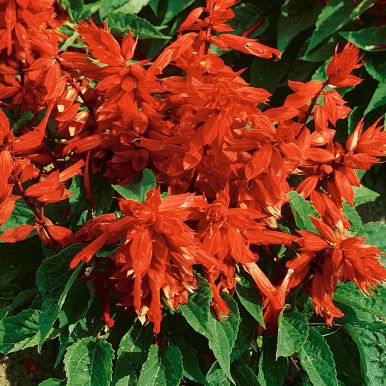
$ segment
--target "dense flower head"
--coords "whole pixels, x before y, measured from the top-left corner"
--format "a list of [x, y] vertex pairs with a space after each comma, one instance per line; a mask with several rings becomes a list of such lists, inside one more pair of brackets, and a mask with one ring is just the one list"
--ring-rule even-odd
[[[212, 306], [219, 319], [228, 317], [230, 311], [222, 293], [234, 294], [241, 271], [250, 277], [253, 288], [261, 296], [266, 328], [275, 333], [280, 315], [292, 290], [302, 286], [312, 299], [316, 313], [324, 316], [329, 325], [344, 313], [332, 302], [338, 283], [351, 281], [367, 294], [386, 278], [386, 271], [379, 262], [381, 250], [366, 243], [365, 238], [352, 234], [344, 204], [354, 205], [354, 187], [361, 186], [356, 170], [366, 170], [381, 161], [386, 149], [386, 134], [379, 119], [370, 125], [362, 119], [348, 136], [341, 132], [340, 125], [352, 112], [339, 89], [361, 83], [356, 71], [363, 65], [359, 49], [351, 44], [336, 49], [326, 68], [326, 80], [290, 81], [281, 105], [270, 106], [270, 92], [246, 82], [245, 70], [231, 68], [220, 51], [236, 50], [238, 55], [250, 55], [269, 60], [280, 58], [280, 52], [249, 37], [247, 32], [237, 37], [229, 23], [235, 15], [236, 0], [207, 0], [206, 5], [191, 10], [180, 26], [177, 37], [151, 58], [144, 58], [139, 40], [130, 30], [119, 39], [110, 31], [106, 22], [99, 26], [91, 18], [73, 25], [74, 33], [70, 39], [59, 27], [62, 20], [56, 17], [52, 0], [0, 0], [0, 174], [0, 226], [6, 225], [0, 236], [2, 242], [18, 242], [36, 234], [45, 246], [57, 251], [76, 242], [84, 244], [71, 261], [70, 268], [82, 270], [82, 278], [93, 286], [101, 301], [102, 320], [109, 329], [114, 326], [112, 303], [138, 315], [141, 322], [151, 322], [155, 333], [159, 333], [165, 305], [175, 311], [188, 302], [189, 294], [198, 290], [197, 271], [209, 282], [213, 297]], [[299, 229], [299, 221], [293, 213], [291, 198], [297, 192], [307, 207], [312, 204], [318, 216], [311, 219], [315, 231]], [[27, 223], [9, 229], [7, 221], [21, 202], [33, 214]], [[146, 169], [151, 169], [154, 181], [138, 188], [136, 182], [141, 175], [146, 181]], [[98, 193], [99, 188], [109, 197], [104, 200]], [[301, 221], [310, 222], [306, 213]]]

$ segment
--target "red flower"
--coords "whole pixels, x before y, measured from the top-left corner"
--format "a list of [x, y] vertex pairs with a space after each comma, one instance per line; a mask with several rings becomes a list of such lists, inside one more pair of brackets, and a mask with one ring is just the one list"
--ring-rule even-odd
[[379, 257], [383, 254], [377, 247], [365, 245], [365, 237], [351, 237], [345, 234], [343, 229], [338, 229], [338, 235], [333, 229], [321, 221], [311, 216], [312, 221], [320, 235], [305, 230], [298, 233], [303, 237], [299, 241], [301, 248], [301, 254], [287, 263], [288, 268], [295, 271], [290, 281], [294, 287], [306, 279], [306, 289], [312, 298], [316, 312], [326, 317], [327, 324], [331, 325], [334, 317], [342, 317], [343, 313], [333, 304], [333, 297], [338, 281], [343, 282], [352, 281], [366, 294], [371, 294], [371, 289], [386, 279], [386, 270], [379, 262]]
[[340, 88], [350, 86], [354, 86], [360, 83], [362, 79], [352, 74], [353, 70], [359, 68], [365, 64], [360, 62], [363, 56], [359, 56], [360, 50], [351, 43], [347, 43], [341, 52], [338, 52], [338, 45], [336, 48], [335, 53], [327, 68], [326, 72], [328, 77], [328, 83], [336, 87]]
[[[120, 304], [126, 307], [133, 306], [139, 316], [145, 316], [150, 321], [154, 323], [154, 332], [159, 333], [162, 316], [160, 294], [161, 290], [171, 308], [177, 309], [180, 303], [186, 303], [188, 298], [188, 291], [198, 288], [193, 269], [193, 264], [200, 264], [209, 269], [223, 266], [206, 252], [196, 238], [194, 232], [183, 222], [190, 217], [191, 208], [205, 206], [205, 202], [202, 198], [191, 195], [182, 195], [172, 196], [161, 200], [158, 190], [152, 190], [147, 193], [147, 199], [144, 203], [128, 200], [119, 201], [123, 217], [114, 221], [110, 221], [102, 226], [97, 217], [93, 222], [96, 226], [95, 233], [89, 233], [90, 237], [98, 236], [82, 251], [75, 256], [71, 263], [72, 269], [82, 260], [87, 262], [106, 244], [117, 244], [117, 250], [111, 258], [115, 266], [115, 271], [111, 276], [117, 291], [121, 297]], [[93, 228], [92, 223], [87, 225], [90, 232]], [[80, 230], [77, 235], [78, 237], [82, 234]]]

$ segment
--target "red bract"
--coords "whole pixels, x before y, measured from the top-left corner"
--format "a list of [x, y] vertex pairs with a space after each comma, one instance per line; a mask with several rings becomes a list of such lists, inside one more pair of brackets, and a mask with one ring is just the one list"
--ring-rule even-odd
[[332, 325], [333, 317], [342, 317], [343, 313], [333, 304], [333, 297], [338, 281], [343, 282], [352, 281], [366, 294], [371, 294], [371, 289], [386, 279], [386, 271], [379, 262], [378, 258], [383, 254], [377, 247], [365, 245], [365, 237], [351, 237], [345, 234], [344, 230], [338, 230], [337, 235], [332, 228], [315, 218], [310, 217], [320, 235], [307, 231], [299, 231], [302, 237], [299, 241], [301, 247], [301, 251], [298, 257], [293, 259], [287, 263], [287, 268], [295, 270], [290, 280], [297, 283], [306, 279], [306, 288], [312, 298], [316, 312], [324, 316], [328, 324]]
[[[223, 270], [223, 265], [218, 262], [207, 252], [203, 248], [196, 238], [194, 232], [183, 222], [189, 219], [192, 208], [200, 207], [206, 204], [202, 198], [189, 195], [181, 195], [172, 196], [161, 200], [158, 190], [151, 190], [147, 195], [147, 200], [143, 203], [127, 200], [120, 201], [119, 205], [123, 215], [120, 219], [112, 220], [102, 225], [97, 218], [86, 226], [90, 229], [94, 227], [96, 237], [88, 246], [75, 256], [71, 263], [73, 269], [81, 260], [87, 262], [106, 244], [117, 244], [117, 250], [111, 257], [115, 267], [111, 277], [116, 290], [120, 296], [119, 304], [125, 307], [133, 306], [139, 316], [144, 316], [154, 323], [154, 332], [159, 333], [162, 316], [161, 311], [161, 290], [169, 305], [174, 309], [178, 309], [179, 304], [188, 302], [188, 292], [198, 288], [192, 265], [199, 264], [209, 269], [218, 268]], [[82, 235], [81, 231], [78, 236]]]

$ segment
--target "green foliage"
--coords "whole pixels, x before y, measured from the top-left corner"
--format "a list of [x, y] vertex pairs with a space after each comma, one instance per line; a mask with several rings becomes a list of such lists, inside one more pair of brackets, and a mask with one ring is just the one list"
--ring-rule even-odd
[[99, 384], [102, 385], [106, 385], [110, 384], [112, 375], [112, 363], [114, 356], [114, 351], [110, 343], [100, 339], [96, 339], [93, 337], [88, 337], [82, 339], [70, 346], [67, 350], [64, 360], [65, 368], [68, 381], [67, 380], [67, 385], [72, 386], [91, 386]]
[[164, 350], [159, 350], [158, 346], [154, 344], [150, 346], [148, 358], [142, 367], [138, 382], [138, 386], [179, 386], [181, 380], [183, 375], [183, 370], [182, 357], [181, 353], [177, 347], [171, 346], [166, 347]]
[[[15, 228], [21, 225], [28, 224], [33, 224], [33, 220], [35, 215], [31, 209], [27, 206], [23, 200], [19, 200], [15, 203], [15, 207], [11, 215], [5, 224], [0, 227], [0, 233], [1, 233], [9, 229]], [[32, 232], [29, 237], [34, 236]], [[0, 243], [4, 243], [1, 241], [0, 239]]]
[[309, 330], [308, 321], [304, 315], [296, 311], [292, 311], [287, 313], [285, 311], [282, 315], [279, 321], [278, 338], [276, 354], [276, 359], [281, 356], [286, 357], [290, 356], [301, 348], [306, 341], [308, 336]]
[[304, 199], [304, 197], [294, 191], [291, 191], [288, 196], [291, 198], [290, 204], [295, 221], [297, 228], [303, 230], [307, 230], [318, 233], [309, 216], [318, 216], [318, 213], [314, 207], [310, 203], [308, 200]]
[[42, 307], [41, 309], [42, 313], [39, 319], [38, 342], [40, 351], [44, 341], [48, 335], [58, 317], [60, 311], [64, 304], [68, 292], [74, 283], [82, 267], [81, 263], [74, 271], [69, 271], [69, 264], [74, 255], [82, 249], [80, 245], [75, 244], [66, 248], [59, 253], [45, 259], [42, 263], [36, 274], [36, 284], [43, 297]]
[[210, 287], [204, 279], [200, 279], [200, 290], [196, 292], [191, 296], [187, 305], [181, 305], [180, 310], [182, 314], [193, 329], [204, 336], [208, 339], [209, 345], [221, 368], [229, 379], [233, 381], [230, 369], [230, 355], [236, 340], [240, 319], [237, 304], [233, 299], [228, 296], [226, 298], [229, 309], [229, 318], [221, 318], [221, 322], [212, 314], [210, 306], [212, 297]]
[[123, 337], [121, 340], [117, 354], [116, 364], [113, 376], [112, 385], [116, 386], [131, 385], [137, 385], [137, 380], [136, 371], [138, 370], [146, 358], [144, 355], [147, 351], [150, 345], [152, 336], [150, 329], [143, 326], [137, 321]]
[[239, 299], [241, 303], [254, 319], [264, 327], [265, 327], [265, 324], [263, 316], [263, 308], [261, 304], [261, 298], [258, 292], [255, 287], [253, 287], [252, 281], [247, 279], [246, 275], [245, 277], [241, 277], [237, 285], [236, 291]]
[[300, 351], [299, 355], [301, 364], [303, 368], [307, 373], [313, 385], [333, 386], [337, 386], [338, 383], [335, 365], [332, 353], [326, 341], [320, 333], [315, 329], [311, 328], [307, 338]]
[[121, 195], [124, 199], [133, 200], [137, 201], [142, 202], [146, 200], [146, 194], [150, 189], [155, 189], [157, 185], [155, 177], [153, 173], [148, 169], [144, 169], [143, 174], [141, 181], [137, 182], [132, 182], [125, 186], [113, 185], [113, 189]]
[[345, 326], [347, 331], [358, 346], [361, 360], [361, 367], [362, 375], [366, 385], [375, 386], [385, 385], [385, 378], [386, 338], [386, 325], [382, 322], [375, 322], [371, 324], [359, 323]]
[[26, 309], [16, 315], [7, 317], [0, 321], [0, 353], [6, 354], [22, 350], [26, 348], [36, 346], [38, 342], [38, 322], [41, 314], [39, 310], [33, 309]]
[[356, 206], [375, 201], [379, 196], [379, 193], [376, 192], [362, 185], [358, 188], [353, 186], [354, 194], [355, 192], [354, 205]]

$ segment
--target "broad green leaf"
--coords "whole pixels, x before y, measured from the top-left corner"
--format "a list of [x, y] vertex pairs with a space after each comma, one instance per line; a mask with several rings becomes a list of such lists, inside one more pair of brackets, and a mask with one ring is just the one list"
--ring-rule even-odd
[[179, 336], [173, 337], [169, 342], [174, 346], [178, 347], [182, 355], [183, 363], [183, 376], [189, 379], [198, 383], [205, 384], [206, 380], [200, 368], [196, 350], [189, 344], [187, 343], [182, 335], [177, 335]]
[[164, 367], [159, 358], [159, 349], [157, 345], [154, 344], [150, 346], [147, 360], [143, 365], [139, 376], [137, 386], [167, 386], [167, 381]]
[[291, 356], [293, 353], [298, 352], [306, 340], [308, 335], [309, 330], [308, 323], [306, 317], [302, 314], [296, 311], [289, 312], [284, 312], [279, 320], [278, 339], [276, 354], [276, 358], [281, 356], [286, 357]]
[[145, 201], [147, 192], [152, 189], [155, 189], [157, 185], [155, 177], [153, 173], [148, 169], [144, 169], [142, 178], [140, 182], [132, 182], [125, 186], [113, 185], [113, 189], [119, 193], [122, 197], [129, 200], [133, 200], [141, 202]]
[[[385, 76], [385, 81], [381, 83], [379, 83], [364, 113], [365, 115], [368, 114], [375, 109], [386, 105], [386, 78]], [[386, 36], [386, 31], [385, 34]]]
[[78, 175], [73, 178], [70, 185], [69, 189], [72, 193], [69, 198], [69, 202], [71, 206], [71, 224], [74, 229], [79, 226], [83, 225], [87, 221], [88, 211], [89, 207], [84, 188], [83, 183], [83, 177]]
[[258, 326], [255, 319], [252, 318], [247, 311], [240, 309], [240, 322], [238, 331], [236, 341], [232, 350], [231, 357], [231, 363], [240, 358], [249, 351], [250, 351], [251, 347], [255, 345], [255, 335], [257, 327]]
[[66, 384], [66, 382], [67, 381], [54, 378], [49, 378], [38, 384], [40, 385], [37, 386], [65, 386]]
[[334, 359], [337, 372], [338, 380], [342, 382], [344, 386], [358, 386], [358, 384], [362, 384], [361, 380], [359, 352], [353, 340], [342, 330], [332, 332], [325, 328], [326, 332], [324, 336], [333, 354]]
[[63, 8], [69, 15], [70, 19], [74, 22], [78, 22], [81, 18], [83, 10], [84, 4], [84, 0], [58, 0], [58, 1]]
[[114, 351], [110, 343], [100, 339], [98, 340], [93, 337], [88, 337], [82, 339], [70, 346], [67, 350], [64, 360], [65, 369], [68, 381], [67, 386], [81, 386], [110, 385], [112, 374], [112, 363], [114, 356]]
[[385, 42], [386, 30], [386, 26], [378, 26], [376, 27], [366, 28], [354, 31], [340, 32], [341, 36], [358, 47], [366, 51], [371, 51], [376, 50], [381, 47], [384, 48]]
[[13, 313], [20, 307], [24, 305], [29, 302], [37, 295], [38, 291], [34, 288], [35, 289], [28, 289], [20, 291], [13, 299], [11, 304], [9, 305], [7, 313], [9, 314]]
[[188, 304], [179, 306], [182, 314], [193, 329], [208, 339], [209, 345], [221, 368], [231, 381], [233, 381], [230, 371], [230, 356], [236, 340], [240, 319], [238, 308], [236, 303], [230, 296], [226, 296], [229, 309], [229, 314], [228, 318], [222, 318], [220, 322], [212, 313], [210, 307], [212, 296], [210, 287], [206, 280], [198, 277], [199, 285], [199, 290], [190, 296]]
[[375, 322], [370, 324], [365, 323], [346, 325], [345, 328], [346, 330], [355, 342], [359, 350], [361, 361], [361, 370], [364, 383], [368, 386], [380, 386], [386, 384], [385, 372], [386, 364], [386, 324], [382, 322]]
[[81, 250], [81, 244], [75, 244], [64, 249], [57, 254], [45, 259], [42, 263], [36, 274], [36, 284], [43, 296], [42, 311], [39, 321], [39, 351], [45, 339], [51, 330], [65, 301], [68, 292], [74, 283], [83, 265], [82, 263], [74, 270], [70, 272], [69, 264], [75, 254]]
[[[28, 224], [33, 225], [33, 221], [35, 217], [35, 215], [31, 209], [26, 205], [24, 201], [20, 199], [16, 203], [13, 211], [7, 222], [0, 227], [0, 234], [7, 230], [23, 225]], [[34, 233], [33, 231], [29, 237], [33, 237]], [[4, 243], [1, 241], [0, 239], [0, 243]]]
[[110, 182], [104, 176], [100, 174], [91, 175], [90, 182], [91, 182], [92, 192], [94, 203], [94, 210], [96, 215], [104, 214], [104, 213], [108, 212], [112, 204], [114, 192]]
[[370, 222], [365, 224], [358, 233], [361, 236], [366, 236], [366, 243], [371, 245], [375, 245], [381, 249], [386, 254], [386, 224], [381, 222]]
[[257, 377], [250, 367], [240, 360], [236, 360], [232, 365], [232, 374], [237, 386], [261, 386]]
[[380, 195], [380, 194], [362, 185], [359, 188], [354, 186], [353, 188], [355, 195], [354, 201], [354, 205], [356, 206], [375, 201]]
[[115, 12], [131, 14], [133, 15], [139, 13], [143, 7], [149, 3], [149, 0], [101, 0], [100, 4], [99, 13], [102, 20], [110, 15]]
[[350, 205], [345, 201], [343, 205], [343, 212], [346, 216], [348, 218], [350, 225], [350, 230], [355, 233], [359, 231], [363, 225], [362, 221], [360, 217], [355, 208]]
[[152, 337], [151, 329], [141, 325], [138, 320], [123, 337], [119, 345], [119, 348], [117, 354], [117, 359], [113, 377], [112, 386], [119, 386], [136, 385], [137, 381], [136, 372], [140, 367], [146, 358], [145, 356], [150, 345]]
[[177, 0], [169, 0], [167, 6], [164, 18], [162, 24], [166, 24], [170, 22], [172, 19], [178, 15], [196, 1], [194, 0], [183, 0], [185, 1]]
[[263, 314], [262, 300], [256, 287], [252, 283], [252, 282], [245, 277], [241, 277], [237, 284], [236, 291], [239, 299], [241, 303], [251, 316], [260, 324], [265, 328], [265, 324]]
[[259, 359], [259, 363], [258, 380], [261, 386], [282, 386], [287, 375], [288, 367], [286, 358], [281, 357], [276, 359], [276, 349], [277, 343], [275, 338], [264, 336], [263, 341], [262, 348], [262, 352]]
[[210, 386], [230, 386], [230, 382], [227, 376], [223, 370], [221, 368], [217, 361], [215, 361], [209, 370], [206, 376], [206, 384]]
[[307, 52], [312, 50], [324, 40], [339, 30], [350, 21], [358, 17], [376, 2], [376, 0], [363, 0], [354, 6], [350, 1], [344, 0], [330, 0], [322, 9], [315, 24], [315, 28], [311, 37], [307, 48]]
[[149, 5], [152, 10], [157, 17], [158, 15], [158, 11], [159, 1], [161, 0], [150, 0]]
[[330, 36], [336, 31], [345, 25], [349, 21], [348, 19], [353, 9], [352, 5], [349, 1], [341, 0], [330, 0], [322, 9], [315, 24], [315, 28], [308, 44], [307, 51], [311, 51], [320, 43], [325, 39]]
[[7, 317], [0, 321], [0, 353], [6, 354], [22, 350], [26, 348], [35, 346], [38, 342], [37, 334], [38, 332], [38, 322], [40, 315], [40, 311], [35, 309], [27, 309], [14, 316]]
[[307, 373], [313, 385], [328, 386], [337, 386], [338, 383], [335, 365], [332, 353], [324, 337], [315, 329], [310, 329], [309, 334], [299, 353], [300, 361], [303, 368]]
[[161, 362], [164, 368], [166, 379], [166, 386], [179, 386], [182, 380], [183, 376], [183, 359], [182, 355], [180, 351], [177, 347], [173, 346], [167, 346], [161, 353]]
[[365, 67], [367, 71], [371, 76], [371, 77], [380, 82], [386, 82], [386, 52], [375, 52], [373, 53], [366, 53], [364, 61], [365, 61]]
[[374, 291], [372, 296], [364, 295], [354, 283], [350, 282], [349, 283], [343, 284], [338, 287], [334, 295], [334, 300], [339, 303], [342, 303], [353, 308], [379, 316], [386, 318], [386, 287], [382, 286], [379, 286], [378, 291]]
[[137, 36], [141, 39], [168, 39], [171, 37], [162, 34], [158, 28], [145, 19], [135, 15], [120, 13], [112, 13], [107, 20], [108, 25], [113, 33], [120, 35], [125, 35], [129, 31], [135, 36]]
[[291, 208], [295, 221], [297, 227], [301, 230], [308, 230], [313, 232], [317, 232], [317, 231], [311, 220], [309, 216], [318, 216], [318, 213], [314, 207], [301, 195], [294, 191], [291, 191], [288, 195], [291, 199], [290, 204]]
[[313, 26], [322, 7], [323, 6], [321, 2], [310, 0], [286, 0], [282, 6], [278, 27], [278, 31], [277, 48], [283, 53], [289, 44], [297, 35]]

